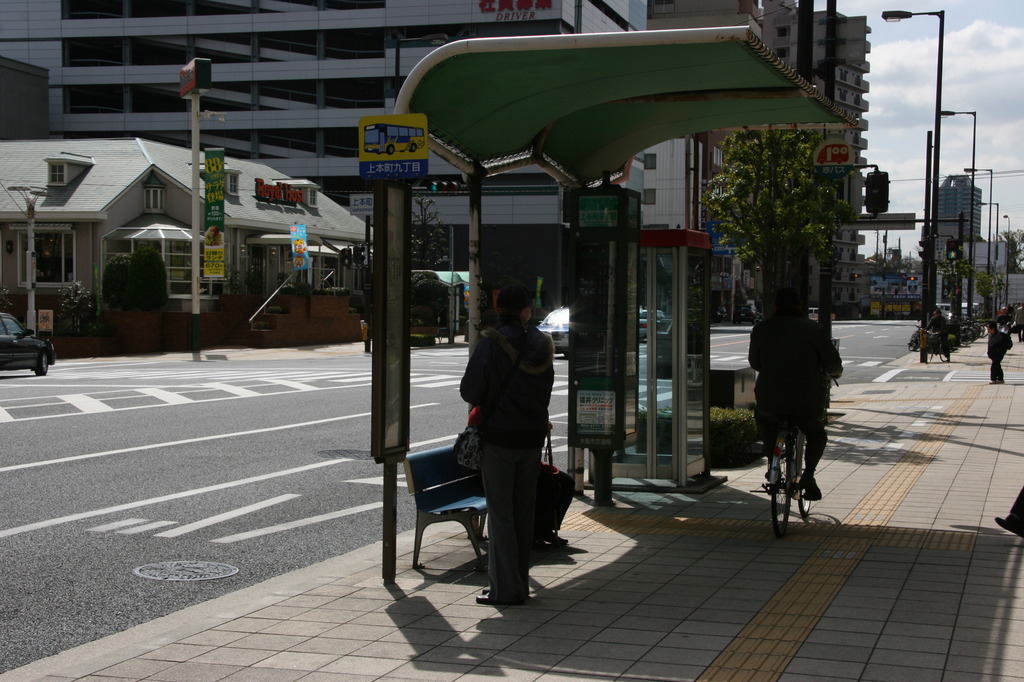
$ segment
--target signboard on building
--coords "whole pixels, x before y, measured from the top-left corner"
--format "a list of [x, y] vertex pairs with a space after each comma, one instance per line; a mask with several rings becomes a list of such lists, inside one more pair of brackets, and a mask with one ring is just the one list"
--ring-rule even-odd
[[415, 178], [424, 177], [428, 172], [428, 124], [426, 114], [406, 114], [402, 115], [370, 116], [359, 118], [359, 160], [360, 176], [367, 180]]
[[349, 205], [348, 209], [351, 215], [364, 217], [373, 215], [373, 194], [369, 193], [361, 194], [350, 194], [349, 199]]
[[473, 0], [478, 7], [481, 14], [491, 17], [497, 22], [506, 21], [522, 21], [535, 20], [539, 18], [545, 18], [553, 8], [553, 0]]
[[853, 148], [845, 139], [837, 137], [830, 137], [818, 146], [813, 155], [813, 162], [815, 170], [818, 174], [826, 178], [837, 179], [844, 177], [853, 171], [856, 163], [856, 152]]
[[267, 181], [261, 178], [255, 178], [255, 196], [257, 201], [294, 206], [306, 202], [306, 189], [292, 186], [286, 182], [276, 181]]
[[203, 95], [211, 89], [212, 81], [212, 68], [210, 59], [195, 58], [179, 71], [179, 96], [183, 98], [196, 94]]
[[308, 249], [307, 232], [305, 223], [300, 225], [294, 225], [290, 226], [292, 254], [292, 262], [294, 270], [308, 270], [310, 266], [310, 258]]
[[203, 249], [204, 258], [203, 275], [208, 278], [223, 278], [225, 274], [224, 213], [225, 165], [225, 149], [206, 149], [204, 164], [204, 226]]
[[716, 256], [736, 256], [736, 247], [733, 245], [726, 245], [722, 243], [723, 236], [719, 228], [723, 221], [707, 221], [704, 223], [706, 232], [709, 234], [712, 242], [712, 254]]

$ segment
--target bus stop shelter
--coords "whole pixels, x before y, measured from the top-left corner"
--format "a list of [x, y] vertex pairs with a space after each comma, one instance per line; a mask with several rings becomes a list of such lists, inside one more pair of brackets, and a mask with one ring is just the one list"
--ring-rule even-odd
[[[795, 73], [762, 43], [754, 27], [738, 27], [470, 39], [449, 43], [430, 53], [412, 69], [396, 98], [394, 114], [426, 114], [430, 150], [466, 175], [469, 186], [469, 343], [475, 345], [480, 313], [480, 240], [483, 178], [535, 164], [566, 188], [590, 187], [626, 172], [635, 155], [662, 141], [714, 130], [762, 128], [853, 128], [857, 122]], [[408, 272], [388, 244], [399, 246], [405, 230], [401, 204], [408, 203], [408, 194], [380, 183], [375, 198], [375, 245], [382, 248], [387, 273], [375, 281], [375, 297], [390, 296], [390, 316], [375, 331], [373, 452], [385, 466], [384, 579], [394, 577], [394, 501], [396, 465], [408, 450], [408, 341], [402, 334], [401, 291], [408, 288]]]
[[[856, 126], [856, 121], [794, 72], [763, 44], [752, 27], [734, 27], [472, 39], [451, 42], [433, 51], [413, 68], [397, 96], [395, 114], [422, 113], [428, 117], [430, 150], [467, 175], [470, 188], [470, 301], [480, 300], [479, 264], [480, 192], [482, 178], [535, 164], [566, 187], [594, 185], [606, 174], [621, 174], [636, 154], [662, 141], [713, 130], [763, 128], [840, 128]], [[469, 331], [472, 335], [479, 320], [478, 306], [470, 305]]]

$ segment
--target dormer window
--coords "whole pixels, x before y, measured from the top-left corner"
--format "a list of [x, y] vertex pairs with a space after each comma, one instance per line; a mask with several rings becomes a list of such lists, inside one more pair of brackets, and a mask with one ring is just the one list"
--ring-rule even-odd
[[225, 188], [226, 194], [236, 196], [239, 194], [239, 180], [240, 172], [229, 169], [225, 169]]
[[65, 185], [67, 181], [67, 164], [62, 162], [53, 162], [48, 164], [49, 166], [49, 176], [48, 185]]
[[144, 213], [163, 213], [165, 209], [165, 186], [155, 172], [152, 170], [143, 183], [144, 195]]
[[75, 180], [81, 174], [96, 164], [92, 157], [66, 152], [61, 153], [45, 159], [48, 166], [48, 186], [64, 186]]
[[306, 193], [306, 205], [310, 207], [317, 207], [317, 190], [313, 188], [309, 188]]
[[161, 187], [145, 187], [145, 202], [144, 211], [148, 213], [162, 213], [164, 210], [164, 189]]

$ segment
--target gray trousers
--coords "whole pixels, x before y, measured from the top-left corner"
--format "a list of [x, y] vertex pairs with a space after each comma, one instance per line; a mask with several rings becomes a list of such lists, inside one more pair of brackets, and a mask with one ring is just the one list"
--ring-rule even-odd
[[488, 574], [491, 600], [514, 601], [525, 600], [529, 594], [528, 576], [534, 531], [534, 521], [537, 475], [541, 458], [541, 448], [515, 449], [484, 443], [481, 469], [488, 507]]

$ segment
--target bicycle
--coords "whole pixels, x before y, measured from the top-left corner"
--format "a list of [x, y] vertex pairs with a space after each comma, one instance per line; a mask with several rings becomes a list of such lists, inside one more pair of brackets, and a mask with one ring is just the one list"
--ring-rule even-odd
[[942, 332], [927, 332], [927, 352], [926, 363], [930, 361], [936, 354], [941, 362], [950, 362], [950, 356], [949, 351], [943, 348], [941, 336]]
[[788, 416], [781, 419], [769, 466], [768, 481], [764, 484], [764, 488], [771, 498], [772, 524], [775, 535], [780, 538], [784, 536], [787, 530], [793, 499], [797, 500], [799, 513], [802, 519], [807, 521], [812, 503], [801, 496], [799, 479], [803, 464], [804, 436], [799, 430], [795, 418]]

